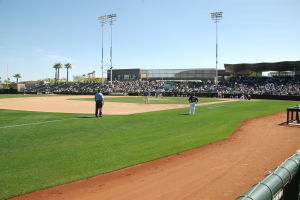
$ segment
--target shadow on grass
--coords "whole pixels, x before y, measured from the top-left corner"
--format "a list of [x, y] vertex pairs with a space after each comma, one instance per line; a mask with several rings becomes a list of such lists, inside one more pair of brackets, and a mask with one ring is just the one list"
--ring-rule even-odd
[[182, 113], [178, 115], [190, 115], [187, 113], [183, 113], [185, 114]]
[[97, 118], [94, 116], [76, 116], [78, 117], [74, 117], [77, 118]]

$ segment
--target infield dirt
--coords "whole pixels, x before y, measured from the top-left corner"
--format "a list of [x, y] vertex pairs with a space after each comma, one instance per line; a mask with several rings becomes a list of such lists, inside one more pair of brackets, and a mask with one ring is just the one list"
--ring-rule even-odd
[[[0, 99], [0, 109], [20, 110], [33, 111], [46, 112], [69, 113], [75, 113], [94, 114], [95, 105], [93, 101], [67, 100], [75, 97], [69, 96], [53, 96], [51, 97], [38, 97], [16, 98], [8, 98]], [[156, 111], [188, 107], [188, 104], [150, 104], [130, 103], [108, 102], [104, 102], [103, 111], [104, 115], [106, 114], [119, 115], [125, 115], [139, 113]], [[224, 99], [223, 101], [204, 103], [200, 104], [203, 105], [214, 104], [235, 101], [234, 99]], [[76, 99], [81, 98], [86, 98], [90, 96], [76, 96]], [[122, 98], [120, 97], [114, 97], [117, 98]]]
[[232, 200], [242, 194], [254, 184], [264, 177], [268, 172], [274, 168], [300, 148], [300, 131], [299, 127], [291, 127], [280, 125], [286, 118], [286, 113], [283, 112], [244, 121], [229, 139], [218, 142], [188, 151], [121, 170], [55, 187], [35, 192], [14, 198], [12, 200], [70, 200], [68, 199], [77, 200], [162, 200]]

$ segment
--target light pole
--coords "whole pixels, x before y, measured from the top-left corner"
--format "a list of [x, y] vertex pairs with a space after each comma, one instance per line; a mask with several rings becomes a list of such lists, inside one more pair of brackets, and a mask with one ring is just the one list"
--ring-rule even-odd
[[215, 13], [211, 13], [211, 17], [214, 22], [216, 25], [216, 71], [215, 84], [218, 85], [218, 24], [219, 22], [222, 18], [223, 12], [213, 12]]
[[112, 77], [112, 72], [113, 68], [112, 59], [112, 26], [114, 21], [116, 21], [116, 19], [117, 15], [115, 14], [110, 14], [109, 16], [108, 14], [109, 23], [110, 21], [111, 33], [111, 40], [110, 55], [110, 62], [111, 66], [110, 70], [111, 68], [111, 74], [110, 72], [111, 78], [110, 77], [111, 82], [111, 86], [112, 84], [112, 80], [113, 82]]
[[116, 21], [116, 19], [117, 15], [115, 14], [110, 14], [108, 15], [100, 16], [98, 19], [100, 20], [102, 29], [102, 57], [101, 61], [102, 77], [102, 84], [103, 82], [103, 28], [106, 23], [109, 22], [111, 27], [111, 39], [110, 56], [110, 69], [111, 71], [110, 76], [111, 74], [110, 79], [112, 85], [112, 71], [113, 67], [112, 60], [112, 26], [114, 21]]
[[102, 33], [102, 47], [101, 58], [101, 62], [102, 78], [102, 86], [104, 82], [103, 71], [103, 52], [104, 54], [103, 49], [103, 33], [104, 25], [106, 24], [107, 16], [108, 15], [106, 15], [98, 17], [98, 20], [100, 20]]

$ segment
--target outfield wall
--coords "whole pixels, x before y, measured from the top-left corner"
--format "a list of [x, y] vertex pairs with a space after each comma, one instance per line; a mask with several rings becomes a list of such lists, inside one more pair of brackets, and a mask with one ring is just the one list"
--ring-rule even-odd
[[9, 88], [11, 89], [0, 89], [0, 94], [17, 94], [18, 93], [16, 89]]

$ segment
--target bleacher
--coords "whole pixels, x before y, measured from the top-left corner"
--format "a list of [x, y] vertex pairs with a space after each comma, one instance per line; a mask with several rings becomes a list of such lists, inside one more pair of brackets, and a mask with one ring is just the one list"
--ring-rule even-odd
[[98, 88], [104, 93], [118, 92], [119, 93], [129, 93], [140, 94], [146, 90], [153, 93], [156, 92], [162, 92], [175, 94], [184, 93], [184, 94], [191, 93], [211, 93], [236, 96], [237, 95], [266, 95], [289, 96], [300, 96], [300, 80], [292, 77], [233, 77], [224, 82], [219, 82], [218, 85], [214, 84], [209, 81], [204, 82], [198, 81], [125, 81], [115, 81], [111, 84], [107, 83], [102, 84], [101, 82], [91, 83], [84, 83], [82, 82], [78, 83], [72, 82], [68, 83], [48, 84], [37, 85], [32, 88], [27, 90], [27, 92], [34, 93], [40, 92], [43, 93], [82, 94], [86, 94], [95, 93]]

